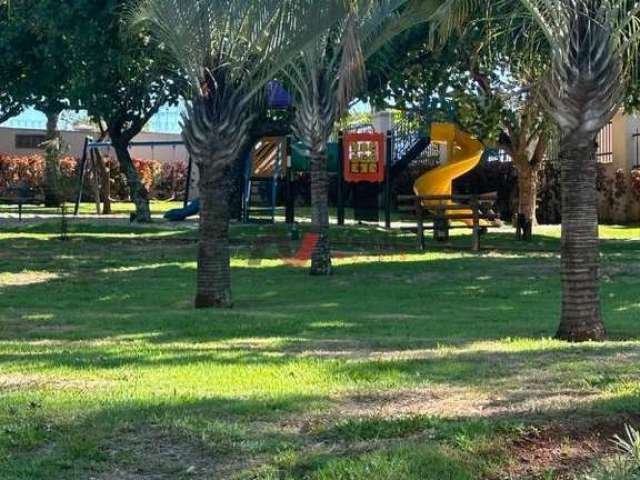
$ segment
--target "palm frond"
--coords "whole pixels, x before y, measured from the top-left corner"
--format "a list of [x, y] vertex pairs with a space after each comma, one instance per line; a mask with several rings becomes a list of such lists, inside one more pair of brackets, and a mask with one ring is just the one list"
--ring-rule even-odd
[[223, 71], [225, 80], [253, 96], [279, 69], [332, 23], [332, 5], [339, 0], [321, 2], [326, 6], [320, 7], [310, 0], [203, 0], [143, 0], [131, 15], [134, 23], [149, 23], [154, 33], [170, 52], [189, 77], [194, 88], [202, 88], [207, 72], [210, 78], [218, 79]]

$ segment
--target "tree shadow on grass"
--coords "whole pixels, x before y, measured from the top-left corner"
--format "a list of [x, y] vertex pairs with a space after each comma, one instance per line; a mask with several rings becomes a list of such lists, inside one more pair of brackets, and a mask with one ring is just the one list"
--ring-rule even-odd
[[154, 378], [184, 377], [168, 385], [163, 383], [157, 387], [158, 392], [189, 390], [200, 383], [203, 392], [245, 389], [269, 395], [269, 383], [262, 384], [258, 379], [263, 375], [286, 391], [310, 388], [326, 391], [354, 392], [356, 402], [361, 392], [375, 392], [369, 401], [389, 411], [403, 410], [407, 399], [421, 396], [432, 390], [435, 396], [423, 399], [421, 406], [425, 412], [438, 413], [441, 403], [450, 395], [470, 394], [470, 408], [491, 411], [547, 409], [566, 402], [590, 400], [606, 393], [640, 389], [640, 384], [636, 373], [640, 360], [640, 344], [611, 343], [576, 346], [533, 344], [528, 348], [509, 350], [508, 343], [492, 344], [478, 349], [471, 345], [445, 351], [431, 348], [387, 350], [384, 345], [372, 352], [366, 347], [359, 350], [316, 353], [290, 349], [294, 342], [288, 344], [254, 346], [230, 345], [207, 348], [172, 344], [148, 348], [101, 345], [69, 344], [30, 344], [23, 347], [4, 346], [0, 354], [0, 364], [10, 366], [2, 378], [3, 384], [15, 377], [15, 384], [25, 392], [69, 383], [72, 387], [86, 379], [88, 371], [110, 388], [123, 385], [117, 374], [129, 372]]
[[[239, 473], [253, 471], [251, 478], [271, 478], [276, 472], [282, 478], [339, 478], [362, 479], [401, 478], [405, 480], [431, 478], [467, 479], [490, 478], [512, 467], [522, 467], [522, 471], [548, 467], [559, 468], [587, 466], [593, 460], [594, 450], [588, 456], [575, 458], [571, 454], [557, 455], [546, 465], [517, 465], [523, 459], [514, 453], [529, 443], [543, 438], [556, 451], [571, 452], [571, 446], [592, 438], [599, 440], [600, 455], [607, 450], [606, 439], [622, 430], [625, 423], [637, 424], [640, 418], [631, 414], [638, 405], [637, 397], [600, 401], [546, 414], [505, 414], [482, 417], [443, 418], [432, 416], [354, 416], [344, 411], [328, 414], [332, 399], [307, 395], [281, 396], [275, 398], [219, 397], [199, 399], [177, 398], [154, 401], [112, 401], [90, 406], [82, 413], [76, 412], [68, 419], [51, 420], [46, 411], [38, 412], [35, 423], [32, 407], [17, 405], [17, 412], [7, 430], [14, 438], [1, 467], [7, 480], [49, 478], [83, 479], [144, 478], [170, 479], [191, 478], [235, 478]], [[38, 431], [37, 440], [23, 444], [26, 431]]]
[[[49, 267], [45, 260], [35, 268], [59, 272], [61, 278], [34, 285], [0, 287], [0, 304], [12, 312], [4, 315], [2, 337], [6, 339], [28, 339], [87, 340], [124, 335], [146, 335], [154, 342], [184, 341], [203, 342], [246, 338], [299, 337], [315, 339], [330, 338], [411, 341], [417, 339], [432, 343], [476, 340], [518, 336], [533, 337], [553, 335], [559, 313], [560, 300], [558, 266], [556, 259], [531, 259], [524, 256], [465, 256], [449, 258], [430, 258], [423, 261], [386, 261], [341, 265], [331, 278], [319, 279], [308, 276], [306, 269], [281, 266], [233, 267], [235, 308], [227, 311], [196, 311], [192, 308], [195, 274], [193, 264], [188, 261], [190, 249], [147, 249], [122, 260], [122, 250], [111, 254], [100, 251], [79, 253], [71, 258], [59, 254]], [[640, 333], [634, 324], [637, 284], [633, 276], [627, 275], [624, 266], [603, 286], [605, 315], [614, 337], [634, 337]], [[616, 274], [626, 281], [616, 283]], [[47, 321], [37, 321], [39, 315]]]
[[[252, 465], [251, 456], [257, 457], [301, 444], [296, 433], [278, 429], [276, 421], [284, 415], [290, 415], [316, 408], [326, 400], [308, 395], [283, 396], [271, 398], [241, 398], [237, 397], [196, 399], [173, 398], [156, 401], [113, 401], [97, 404], [89, 403], [84, 411], [70, 412], [70, 419], [50, 419], [46, 411], [34, 412], [30, 405], [15, 405], [12, 422], [6, 429], [10, 437], [10, 455], [0, 460], [3, 479], [65, 478], [70, 479], [102, 478], [106, 479], [127, 478], [179, 479], [184, 478], [228, 478], [225, 472], [230, 468], [235, 470]], [[269, 428], [268, 422], [274, 422], [273, 428]], [[33, 442], [33, 437], [39, 437], [38, 441]]]
[[[180, 263], [183, 259], [167, 256], [163, 258], [134, 259], [124, 262], [104, 258], [96, 270], [92, 255], [73, 259], [70, 270], [49, 269], [60, 273], [61, 278], [30, 286], [4, 286], [0, 291], [0, 304], [13, 311], [3, 319], [12, 327], [4, 330], [5, 338], [34, 340], [40, 338], [87, 340], [117, 335], [150, 334], [156, 342], [188, 340], [196, 342], [281, 336], [335, 337], [352, 338], [357, 337], [446, 338], [488, 338], [510, 335], [547, 335], [552, 333], [550, 321], [533, 322], [536, 317], [556, 317], [558, 299], [554, 265], [538, 267], [535, 281], [531, 280], [531, 269], [521, 259], [485, 258], [472, 257], [438, 260], [357, 264], [340, 267], [337, 275], [326, 279], [311, 279], [305, 270], [287, 267], [233, 268], [235, 308], [227, 311], [196, 311], [192, 308], [195, 274], [192, 264]], [[75, 327], [71, 330], [55, 332], [55, 325]], [[29, 321], [39, 315], [46, 316], [47, 322]], [[36, 269], [48, 271], [44, 263]], [[538, 312], [529, 310], [535, 304]]]

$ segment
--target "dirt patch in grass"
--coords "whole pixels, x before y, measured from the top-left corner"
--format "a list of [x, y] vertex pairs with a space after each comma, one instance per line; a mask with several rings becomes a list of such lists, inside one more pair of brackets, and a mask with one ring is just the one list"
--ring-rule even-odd
[[104, 380], [73, 379], [53, 378], [49, 378], [40, 375], [22, 374], [0, 374], [0, 392], [32, 390], [38, 389], [61, 390], [69, 389], [84, 390], [94, 389], [109, 386], [111, 382]]
[[307, 342], [308, 341], [295, 342], [281, 348], [284, 353], [313, 357], [322, 357], [360, 359], [370, 358], [374, 353], [369, 343], [355, 340], [346, 340], [332, 339], [330, 340], [322, 340]]
[[58, 273], [46, 271], [26, 271], [18, 273], [6, 273], [0, 274], [0, 288], [12, 286], [24, 286], [45, 283], [60, 278]]
[[110, 442], [106, 449], [110, 465], [102, 470], [104, 471], [94, 478], [101, 480], [154, 480], [199, 479], [228, 478], [221, 473], [225, 468], [223, 463], [219, 462], [214, 453], [203, 444], [199, 442], [193, 441], [153, 428], [138, 429], [118, 432], [120, 434]]
[[[29, 322], [13, 320], [5, 320], [0, 317], [0, 339], [4, 340], [21, 338], [25, 335], [35, 336], [40, 336], [55, 335], [77, 331], [81, 328], [76, 325], [68, 325], [56, 323], [49, 323], [50, 319], [45, 319], [46, 323], [35, 322]], [[53, 345], [55, 341], [47, 339], [32, 342], [36, 345]]]
[[351, 396], [340, 401], [337, 409], [341, 417], [348, 416], [358, 417], [373, 416], [388, 417], [423, 415], [437, 416], [450, 418], [486, 415], [486, 407], [491, 401], [479, 393], [466, 389], [431, 387], [404, 389]]
[[615, 451], [610, 439], [616, 434], [621, 434], [625, 423], [638, 424], [640, 414], [633, 417], [626, 415], [619, 416], [586, 420], [582, 418], [568, 418], [563, 422], [554, 423], [540, 430], [528, 433], [514, 440], [510, 446], [512, 462], [496, 478], [536, 478], [547, 472], [553, 472], [553, 478], [559, 480], [569, 480], [575, 478], [577, 473], [589, 467], [596, 458], [601, 458]]

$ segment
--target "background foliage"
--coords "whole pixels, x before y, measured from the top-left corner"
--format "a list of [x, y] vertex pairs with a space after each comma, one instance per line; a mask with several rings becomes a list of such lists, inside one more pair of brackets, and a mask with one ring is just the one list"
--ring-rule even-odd
[[[150, 191], [152, 199], [175, 199], [182, 198], [185, 192], [187, 169], [186, 162], [180, 161], [169, 163], [162, 163], [156, 160], [134, 158], [133, 162], [144, 185]], [[36, 190], [41, 190], [44, 185], [45, 161], [43, 155], [30, 155], [20, 156], [0, 154], [0, 190], [18, 185], [23, 185]], [[77, 189], [79, 159], [68, 156], [61, 159], [60, 166], [62, 188], [66, 201], [74, 201]], [[129, 192], [124, 175], [120, 170], [118, 162], [113, 158], [106, 157], [106, 161], [110, 171], [111, 197], [116, 200], [128, 200]], [[94, 200], [93, 187], [91, 181], [91, 172], [85, 178], [83, 193], [83, 200]]]

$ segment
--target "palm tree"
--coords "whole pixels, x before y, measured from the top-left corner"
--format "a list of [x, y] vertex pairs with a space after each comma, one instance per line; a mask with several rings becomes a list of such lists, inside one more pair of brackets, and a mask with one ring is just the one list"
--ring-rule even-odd
[[413, 26], [425, 21], [442, 2], [435, 0], [345, 0], [337, 7], [343, 11], [333, 25], [302, 49], [297, 59], [289, 64], [284, 70], [296, 94], [296, 110], [293, 125], [293, 130], [297, 138], [304, 144], [310, 159], [311, 187], [312, 230], [319, 237], [311, 256], [311, 275], [327, 275], [331, 273], [331, 260], [329, 236], [328, 179], [326, 146], [336, 122], [346, 110], [366, 78], [365, 61], [394, 36]]
[[573, 341], [600, 340], [606, 336], [601, 317], [599, 290], [599, 271], [600, 265], [596, 192], [597, 163], [596, 158], [598, 132], [607, 124], [622, 104], [624, 89], [625, 60], [629, 48], [637, 48], [639, 4], [621, 0], [616, 2], [604, 0], [577, 0], [559, 10], [539, 1], [526, 1], [526, 5], [537, 20], [553, 49], [550, 77], [547, 87], [548, 110], [557, 123], [561, 134], [559, 155], [561, 164], [562, 204], [562, 274], [563, 290], [562, 315], [557, 337]]
[[265, 83], [311, 39], [330, 24], [332, 9], [317, 7], [312, 0], [145, 0], [134, 16], [135, 20], [152, 22], [152, 30], [166, 46], [189, 80], [191, 91], [183, 118], [183, 137], [188, 150], [198, 167], [201, 201], [196, 308], [232, 306], [228, 229], [229, 216], [228, 195], [228, 174], [247, 138], [255, 109], [253, 103], [259, 100]]
[[[637, 57], [640, 29], [640, 4], [631, 0], [503, 0], [502, 5], [507, 5], [521, 21], [530, 23], [531, 44], [535, 49], [543, 42], [550, 47], [551, 55], [547, 81], [545, 87], [546, 109], [557, 125], [560, 135], [559, 159], [561, 163], [562, 203], [562, 314], [557, 337], [572, 341], [601, 340], [606, 336], [601, 314], [599, 291], [599, 271], [600, 265], [596, 189], [596, 136], [622, 104], [625, 85], [630, 79]], [[439, 23], [449, 28], [453, 22], [445, 20], [446, 12], [459, 12], [453, 18], [459, 22], [470, 9], [470, 5], [485, 5], [485, 1], [449, 0], [440, 12]]]

